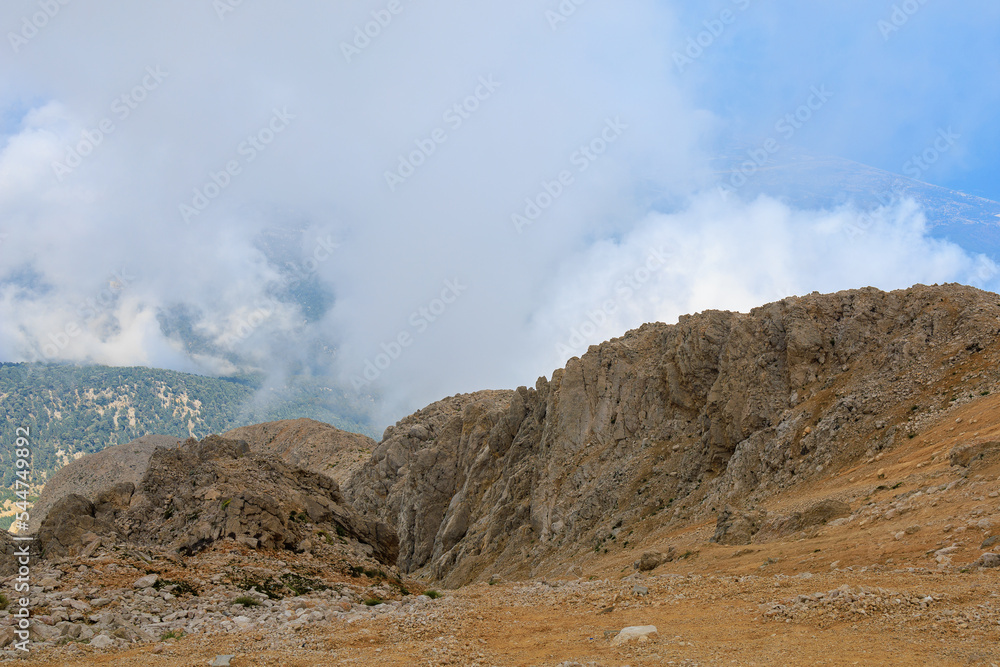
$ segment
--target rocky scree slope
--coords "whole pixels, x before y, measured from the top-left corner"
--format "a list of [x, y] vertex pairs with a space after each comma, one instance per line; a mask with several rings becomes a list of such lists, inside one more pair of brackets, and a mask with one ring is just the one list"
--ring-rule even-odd
[[[453, 586], [494, 575], [531, 576], [561, 565], [611, 539], [636, 540], [656, 528], [737, 515], [788, 488], [820, 478], [848, 464], [872, 457], [913, 435], [924, 420], [995, 385], [997, 375], [976, 370], [979, 357], [996, 351], [1000, 324], [1000, 296], [960, 285], [920, 286], [888, 293], [872, 288], [783, 299], [745, 314], [713, 311], [682, 317], [676, 325], [649, 324], [595, 347], [530, 388], [460, 395], [436, 403], [388, 427], [371, 460], [344, 485], [344, 495], [358, 511], [391, 525], [399, 536], [399, 569], [420, 572]], [[828, 503], [770, 525], [771, 530], [800, 527], [803, 516], [823, 521], [849, 510], [832, 498]]]
[[139, 483], [122, 482], [104, 490], [92, 500], [74, 493], [57, 500], [38, 531], [37, 543], [47, 558], [91, 554], [100, 545], [122, 545], [132, 547], [153, 547], [187, 555], [195, 554], [218, 540], [231, 539], [252, 548], [310, 551], [321, 541], [356, 541], [364, 553], [390, 565], [397, 560], [398, 542], [393, 529], [374, 519], [360, 516], [347, 505], [336, 482], [327, 476], [289, 466], [275, 459], [253, 455], [247, 443], [211, 436], [200, 442], [191, 439], [175, 449], [157, 449], [150, 458], [148, 468]]

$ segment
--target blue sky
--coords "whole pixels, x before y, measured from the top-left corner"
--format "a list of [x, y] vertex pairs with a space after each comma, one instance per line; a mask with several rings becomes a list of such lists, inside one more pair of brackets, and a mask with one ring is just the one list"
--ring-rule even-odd
[[939, 129], [951, 127], [963, 137], [957, 148], [926, 173], [926, 181], [999, 201], [1000, 124], [996, 122], [1000, 98], [1000, 5], [984, 2], [868, 2], [749, 3], [725, 1], [704, 4], [686, 3], [678, 5], [682, 22], [691, 25], [690, 34], [728, 9], [737, 17], [682, 78], [699, 102], [729, 120], [734, 131], [749, 137], [770, 133], [773, 120], [799, 105], [803, 92], [813, 85], [825, 84], [836, 94], [820, 121], [807, 127], [794, 140], [805, 149], [847, 158], [899, 174], [904, 162], [923, 151]]
[[[383, 392], [387, 420], [453, 392], [531, 384], [589, 346], [647, 322], [708, 308], [747, 309], [791, 294], [952, 281], [997, 289], [997, 258], [982, 253], [997, 229], [983, 224], [953, 243], [926, 222], [936, 214], [905, 198], [875, 209], [851, 197], [865, 194], [829, 181], [830, 203], [798, 203], [737, 185], [728, 195], [719, 190], [738, 175], [718, 168], [719, 155], [771, 146], [766, 167], [804, 155], [833, 155], [904, 176], [911, 156], [937, 151], [917, 175], [928, 183], [999, 200], [997, 123], [1000, 8], [990, 3], [721, 0], [715, 2], [514, 0], [487, 4], [374, 0], [334, 6], [192, 0], [107, 7], [73, 1], [47, 17], [39, 0], [7, 0], [0, 13], [0, 284], [0, 358], [149, 365], [210, 374], [263, 369], [278, 383], [301, 368], [337, 383]], [[793, 168], [777, 186], [800, 187]], [[690, 39], [703, 43], [681, 67]]]

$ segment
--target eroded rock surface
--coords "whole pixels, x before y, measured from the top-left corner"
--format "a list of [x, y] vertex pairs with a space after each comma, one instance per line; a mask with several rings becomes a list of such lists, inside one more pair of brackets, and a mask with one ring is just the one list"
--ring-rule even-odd
[[[997, 341], [1000, 306], [995, 295], [964, 286], [946, 285], [885, 292], [873, 288], [784, 299], [744, 314], [713, 311], [682, 317], [676, 325], [648, 324], [589, 350], [531, 388], [455, 396], [431, 405], [389, 428], [370, 461], [345, 484], [345, 495], [360, 510], [395, 527], [400, 537], [400, 567], [409, 573], [421, 569], [449, 584], [460, 584], [493, 574], [530, 575], [554, 556], [591, 551], [624, 532], [715, 517], [728, 506], [751, 517], [757, 505], [788, 487], [819, 479], [847, 463], [870, 458], [908, 437], [941, 406], [913, 404], [934, 384]], [[779, 534], [801, 529], [808, 516], [783, 515], [785, 524], [772, 527]], [[764, 524], [739, 530], [755, 534]]]
[[64, 496], [49, 512], [38, 533], [38, 541], [46, 556], [76, 555], [94, 539], [84, 539], [92, 535], [106, 542], [120, 542], [135, 546], [156, 546], [191, 555], [220, 539], [231, 539], [255, 548], [308, 550], [311, 540], [349, 537], [368, 547], [370, 554], [389, 565], [396, 561], [399, 544], [391, 527], [355, 513], [345, 502], [336, 482], [327, 476], [289, 466], [273, 458], [254, 456], [246, 442], [211, 436], [202, 441], [189, 440], [176, 449], [159, 449], [151, 456], [146, 473], [137, 485], [122, 483], [105, 490], [93, 503], [81, 495]]

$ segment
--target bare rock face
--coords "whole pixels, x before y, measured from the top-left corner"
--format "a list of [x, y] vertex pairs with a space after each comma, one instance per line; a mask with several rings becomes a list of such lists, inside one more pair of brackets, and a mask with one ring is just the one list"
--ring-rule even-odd
[[[402, 547], [398, 564], [403, 571], [418, 569], [432, 557], [436, 549], [451, 548], [467, 531], [468, 506], [461, 507], [463, 496], [456, 497], [468, 475], [464, 469], [470, 462], [465, 460], [463, 444], [487, 435], [505, 410], [513, 391], [484, 391], [444, 399], [408, 417], [386, 430], [370, 461], [352, 478], [350, 487], [345, 488], [345, 494], [358, 511], [377, 517], [395, 527]], [[443, 521], [453, 507], [448, 522]]]
[[310, 419], [284, 420], [236, 428], [222, 434], [223, 438], [246, 441], [254, 454], [274, 457], [291, 466], [327, 475], [341, 485], [370, 458], [376, 442], [367, 436], [340, 430], [330, 425]]
[[[682, 317], [676, 325], [650, 324], [595, 347], [531, 388], [450, 397], [390, 426], [370, 461], [344, 485], [346, 497], [360, 510], [395, 527], [400, 539], [400, 569], [423, 572], [450, 586], [493, 575], [527, 576], [562, 558], [590, 551], [620, 530], [641, 530], [716, 516], [727, 507], [751, 517], [757, 504], [788, 487], [820, 478], [839, 467], [891, 447], [913, 427], [909, 410], [921, 393], [997, 340], [1000, 304], [996, 295], [963, 286], [942, 285], [886, 293], [872, 288], [786, 299], [742, 314], [714, 311]], [[815, 516], [784, 517], [779, 533], [805, 521], [820, 520], [828, 508]]]
[[202, 441], [189, 440], [176, 449], [159, 449], [151, 456], [146, 473], [136, 486], [126, 482], [105, 490], [94, 503], [79, 495], [69, 495], [53, 506], [37, 537], [46, 556], [73, 555], [85, 547], [83, 536], [88, 532], [106, 540], [137, 546], [156, 546], [191, 555], [217, 540], [234, 539], [253, 548], [296, 549], [321, 530], [324, 534], [346, 536], [368, 546], [370, 553], [387, 565], [396, 562], [399, 544], [393, 529], [375, 520], [358, 516], [345, 502], [336, 482], [324, 475], [291, 467], [271, 458], [253, 456], [247, 443], [211, 436]]
[[760, 530], [766, 519], [767, 512], [761, 510], [751, 513], [743, 512], [728, 506], [719, 513], [716, 526], [716, 530], [710, 541], [725, 545], [747, 545], [751, 543], [754, 537]]
[[75, 494], [91, 499], [108, 487], [121, 483], [137, 484], [145, 473], [151, 454], [159, 447], [174, 448], [182, 441], [178, 438], [159, 435], [147, 435], [127, 443], [116, 445], [73, 461], [59, 470], [46, 482], [38, 500], [33, 504], [30, 516], [28, 532], [36, 533], [50, 509], [56, 502], [68, 495]]
[[70, 494], [62, 498], [53, 505], [42, 524], [37, 536], [37, 540], [45, 557], [50, 558], [73, 556], [79, 554], [90, 540], [85, 540], [84, 535], [112, 537], [118, 533], [114, 524], [97, 518], [95, 504], [79, 494]]
[[973, 442], [956, 446], [949, 452], [949, 460], [952, 465], [964, 467], [969, 467], [976, 462], [994, 459], [1000, 455], [1000, 442], [996, 441], [990, 441], [978, 440]]
[[0, 530], [0, 577], [6, 577], [17, 573], [25, 550], [27, 550], [29, 561], [28, 566], [40, 557], [36, 541], [16, 541], [10, 533], [4, 530]]
[[810, 506], [803, 510], [788, 514], [770, 515], [764, 510], [749, 512], [740, 511], [728, 506], [719, 513], [715, 533], [710, 541], [727, 545], [743, 545], [766, 542], [823, 525], [833, 519], [850, 515], [851, 509], [847, 503], [834, 499], [826, 499]]

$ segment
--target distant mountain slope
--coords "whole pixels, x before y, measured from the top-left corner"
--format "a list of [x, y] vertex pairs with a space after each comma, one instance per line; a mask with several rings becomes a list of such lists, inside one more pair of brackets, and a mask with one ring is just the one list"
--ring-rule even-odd
[[344, 429], [375, 436], [362, 403], [338, 390], [301, 380], [291, 387], [265, 388], [261, 377], [215, 378], [141, 367], [117, 368], [112, 367], [1, 363], [0, 368], [0, 478], [0, 503], [14, 497], [5, 491], [13, 483], [15, 428], [25, 425], [30, 427], [33, 452], [32, 481], [41, 485], [53, 472], [75, 458], [152, 433], [180, 438], [202, 437], [244, 425], [289, 418], [311, 417]]
[[[995, 260], [1000, 259], [1000, 202], [952, 190], [839, 157], [811, 155], [789, 146], [770, 156], [760, 166], [754, 165], [752, 154], [760, 155], [759, 147], [737, 146], [716, 158], [714, 166], [723, 183], [744, 198], [751, 199], [761, 194], [776, 197], [801, 208], [832, 208], [850, 203], [862, 210], [873, 210], [904, 198], [912, 198], [921, 206], [926, 214], [929, 232], [932, 237], [952, 241], [970, 253], [985, 253]], [[739, 172], [742, 167], [749, 175], [744, 182]]]

